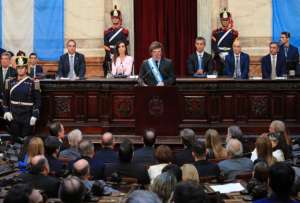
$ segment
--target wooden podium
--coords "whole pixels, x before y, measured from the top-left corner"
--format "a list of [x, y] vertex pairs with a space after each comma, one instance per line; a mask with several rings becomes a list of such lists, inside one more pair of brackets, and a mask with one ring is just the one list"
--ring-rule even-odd
[[180, 114], [178, 102], [177, 89], [176, 87], [136, 87], [136, 101], [135, 105], [136, 113], [136, 135], [142, 135], [145, 129], [150, 128], [155, 129], [157, 136], [174, 136], [178, 135], [178, 129]]

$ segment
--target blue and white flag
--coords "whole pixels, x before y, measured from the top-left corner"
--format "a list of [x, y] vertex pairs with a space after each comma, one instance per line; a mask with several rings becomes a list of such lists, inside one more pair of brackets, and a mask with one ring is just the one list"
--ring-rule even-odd
[[15, 53], [19, 50], [25, 51], [27, 55], [31, 52], [36, 52], [40, 60], [58, 60], [60, 55], [62, 55], [64, 50], [64, 0], [0, 0], [0, 19], [1, 23], [0, 30], [0, 46], [4, 49]]
[[282, 31], [286, 31], [291, 33], [291, 40], [290, 38], [291, 44], [292, 44], [300, 49], [300, 0], [274, 0], [272, 1], [273, 13], [273, 17], [272, 21], [273, 25], [273, 40], [277, 42], [280, 38], [280, 34]]

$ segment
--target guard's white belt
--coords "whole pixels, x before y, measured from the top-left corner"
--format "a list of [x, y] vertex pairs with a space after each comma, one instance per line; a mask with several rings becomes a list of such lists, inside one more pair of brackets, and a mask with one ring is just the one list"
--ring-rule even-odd
[[10, 103], [16, 105], [29, 106], [33, 106], [33, 103], [31, 102], [20, 102], [14, 101], [10, 101]]

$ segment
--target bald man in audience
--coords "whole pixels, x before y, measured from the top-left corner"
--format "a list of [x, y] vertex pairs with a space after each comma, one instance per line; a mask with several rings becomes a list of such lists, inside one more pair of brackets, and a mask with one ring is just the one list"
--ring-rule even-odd
[[34, 188], [44, 191], [47, 195], [49, 198], [57, 197], [57, 195], [60, 183], [58, 179], [49, 176], [49, 171], [50, 171], [48, 162], [44, 155], [37, 155], [32, 158], [30, 164], [29, 173], [24, 173], [19, 176], [20, 180], [25, 183], [31, 184]]
[[225, 74], [229, 77], [236, 79], [248, 79], [248, 78], [250, 59], [249, 55], [243, 52], [242, 51], [241, 45], [239, 40], [235, 40], [233, 44], [233, 50], [229, 52], [229, 53], [225, 58]]
[[243, 150], [242, 143], [237, 139], [230, 139], [227, 144], [226, 149], [227, 150], [229, 159], [219, 162], [219, 167], [224, 174], [226, 179], [231, 180], [233, 180], [236, 176], [236, 175], [247, 172], [251, 172], [253, 169], [253, 163], [249, 158], [243, 157]]
[[118, 157], [117, 152], [114, 151], [114, 137], [112, 133], [108, 132], [105, 132], [101, 137], [101, 142], [102, 150], [101, 148], [98, 152], [97, 150], [96, 156], [95, 156], [97, 160], [100, 160], [105, 163], [115, 163], [118, 161]]
[[156, 136], [155, 131], [152, 129], [148, 129], [146, 130], [145, 130], [143, 138], [144, 146], [134, 152], [133, 161], [131, 162], [138, 163], [142, 163], [151, 165], [156, 164], [155, 152], [153, 151], [155, 151], [154, 144], [155, 146]]
[[94, 182], [89, 180], [90, 176], [90, 167], [88, 161], [84, 159], [81, 159], [77, 161], [73, 164], [73, 175], [81, 179], [84, 184], [86, 189], [89, 191], [91, 190], [93, 183]]
[[59, 191], [59, 197], [62, 201], [64, 203], [82, 203], [84, 202], [85, 190], [84, 185], [81, 180], [77, 177], [76, 177], [72, 176], [74, 177], [69, 177], [63, 180]]

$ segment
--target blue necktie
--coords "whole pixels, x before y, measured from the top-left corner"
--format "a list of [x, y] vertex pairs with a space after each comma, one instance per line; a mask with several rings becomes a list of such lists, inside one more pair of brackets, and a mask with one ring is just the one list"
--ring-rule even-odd
[[198, 70], [204, 69], [202, 67], [202, 56], [200, 55], [198, 55]]

